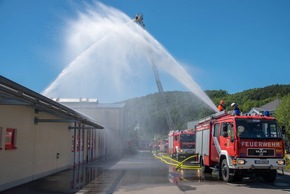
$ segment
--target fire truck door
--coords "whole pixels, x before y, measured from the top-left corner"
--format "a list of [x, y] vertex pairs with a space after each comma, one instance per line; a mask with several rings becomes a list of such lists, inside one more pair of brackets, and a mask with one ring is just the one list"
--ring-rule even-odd
[[231, 122], [224, 122], [221, 124], [220, 137], [220, 144], [221, 150], [227, 150], [228, 154], [232, 156], [234, 155], [234, 130], [233, 123]]
[[217, 162], [218, 162], [219, 158], [220, 149], [219, 140], [219, 133], [220, 123], [217, 123], [212, 126], [212, 131], [211, 136], [213, 136], [209, 139], [211, 139], [210, 146], [211, 146], [210, 153], [210, 161]]

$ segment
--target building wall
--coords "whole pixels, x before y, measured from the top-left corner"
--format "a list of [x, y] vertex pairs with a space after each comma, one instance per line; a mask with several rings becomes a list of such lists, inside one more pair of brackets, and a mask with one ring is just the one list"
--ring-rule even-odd
[[[72, 139], [71, 131], [68, 129], [69, 123], [38, 123], [35, 127], [35, 157], [34, 161], [35, 161], [34, 165], [35, 173], [42, 173], [48, 171], [52, 169], [56, 169], [64, 167], [71, 165], [71, 147]], [[38, 114], [39, 119], [40, 118], [53, 119], [57, 117], [55, 117], [42, 112]]]
[[114, 158], [118, 158], [122, 155], [125, 148], [127, 144], [125, 141], [126, 131], [124, 109], [122, 108], [114, 108], [106, 107], [102, 108], [91, 106], [93, 107], [85, 106], [84, 107], [78, 106], [71, 106], [71, 108], [76, 110], [92, 118], [105, 127], [105, 132], [100, 135], [105, 135], [104, 140], [103, 139], [105, 146], [105, 150], [101, 151], [103, 155], [107, 154], [111, 157]]
[[118, 108], [93, 108], [86, 108], [88, 107], [82, 108], [73, 108], [72, 106], [72, 108], [93, 118], [96, 122], [101, 124], [105, 126], [107, 129], [111, 129], [115, 131], [121, 131], [125, 128], [124, 123], [125, 118], [124, 117], [124, 109]]
[[[71, 131], [68, 129], [69, 123], [42, 123], [34, 124], [34, 117], [36, 116], [40, 118], [57, 118], [53, 116], [43, 112], [36, 114], [33, 109], [25, 106], [16, 106], [0, 105], [0, 135], [1, 139], [0, 144], [2, 149], [0, 151], [0, 191], [4, 190], [35, 179], [54, 173], [67, 168], [72, 165], [71, 162], [71, 148], [72, 139]], [[9, 150], [5, 150], [5, 137], [7, 128], [11, 128], [16, 129], [16, 149]], [[59, 153], [59, 157], [57, 159], [57, 153]]]

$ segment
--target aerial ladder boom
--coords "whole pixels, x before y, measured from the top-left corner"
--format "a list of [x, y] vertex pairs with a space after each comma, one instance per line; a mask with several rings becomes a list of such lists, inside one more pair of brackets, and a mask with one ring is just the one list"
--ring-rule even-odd
[[[160, 80], [158, 71], [154, 61], [152, 60], [151, 60], [153, 72], [154, 72], [155, 80], [157, 85], [158, 91], [161, 97], [162, 105], [163, 108], [165, 113], [166, 119], [167, 124], [169, 128], [169, 130], [174, 130], [173, 122], [165, 97], [162, 85]], [[139, 13], [140, 14], [136, 14], [134, 18], [134, 21], [138, 23], [144, 28], [145, 28], [145, 24], [143, 22], [143, 14]]]
[[160, 80], [158, 71], [156, 66], [153, 60], [151, 60], [152, 64], [152, 68], [154, 73], [155, 80], [157, 85], [158, 91], [161, 97], [162, 105], [163, 108], [165, 113], [167, 124], [169, 128], [169, 130], [174, 130], [173, 122], [165, 97], [162, 85]]

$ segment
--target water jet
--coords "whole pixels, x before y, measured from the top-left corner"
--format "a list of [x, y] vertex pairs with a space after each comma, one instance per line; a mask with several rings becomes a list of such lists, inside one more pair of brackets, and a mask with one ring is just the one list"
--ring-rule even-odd
[[[134, 97], [139, 94], [150, 93], [151, 89], [148, 84], [155, 82], [152, 76], [151, 61], [153, 60], [160, 71], [164, 72], [170, 75], [183, 85], [190, 91], [197, 96], [213, 110], [218, 111], [215, 105], [199, 86], [185, 70], [159, 42], [140, 26], [132, 22], [132, 19], [120, 11], [116, 9], [97, 2], [96, 8], [92, 8], [81, 14], [77, 20], [69, 23], [66, 35], [68, 52], [77, 53], [82, 47], [83, 49], [74, 59], [42, 93], [44, 95], [50, 97], [79, 97], [80, 94], [87, 97], [98, 97], [100, 101], [105, 102], [119, 101]], [[89, 29], [85, 31], [84, 26]]]

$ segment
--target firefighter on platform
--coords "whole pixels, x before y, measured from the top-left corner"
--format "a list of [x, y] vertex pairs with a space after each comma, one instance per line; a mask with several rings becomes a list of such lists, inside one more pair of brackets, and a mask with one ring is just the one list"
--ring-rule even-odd
[[220, 103], [217, 108], [218, 108], [219, 111], [221, 111], [225, 110], [225, 107], [224, 100], [221, 100]]
[[237, 104], [233, 102], [231, 105], [231, 106], [233, 110], [235, 115], [240, 115], [240, 110]]

